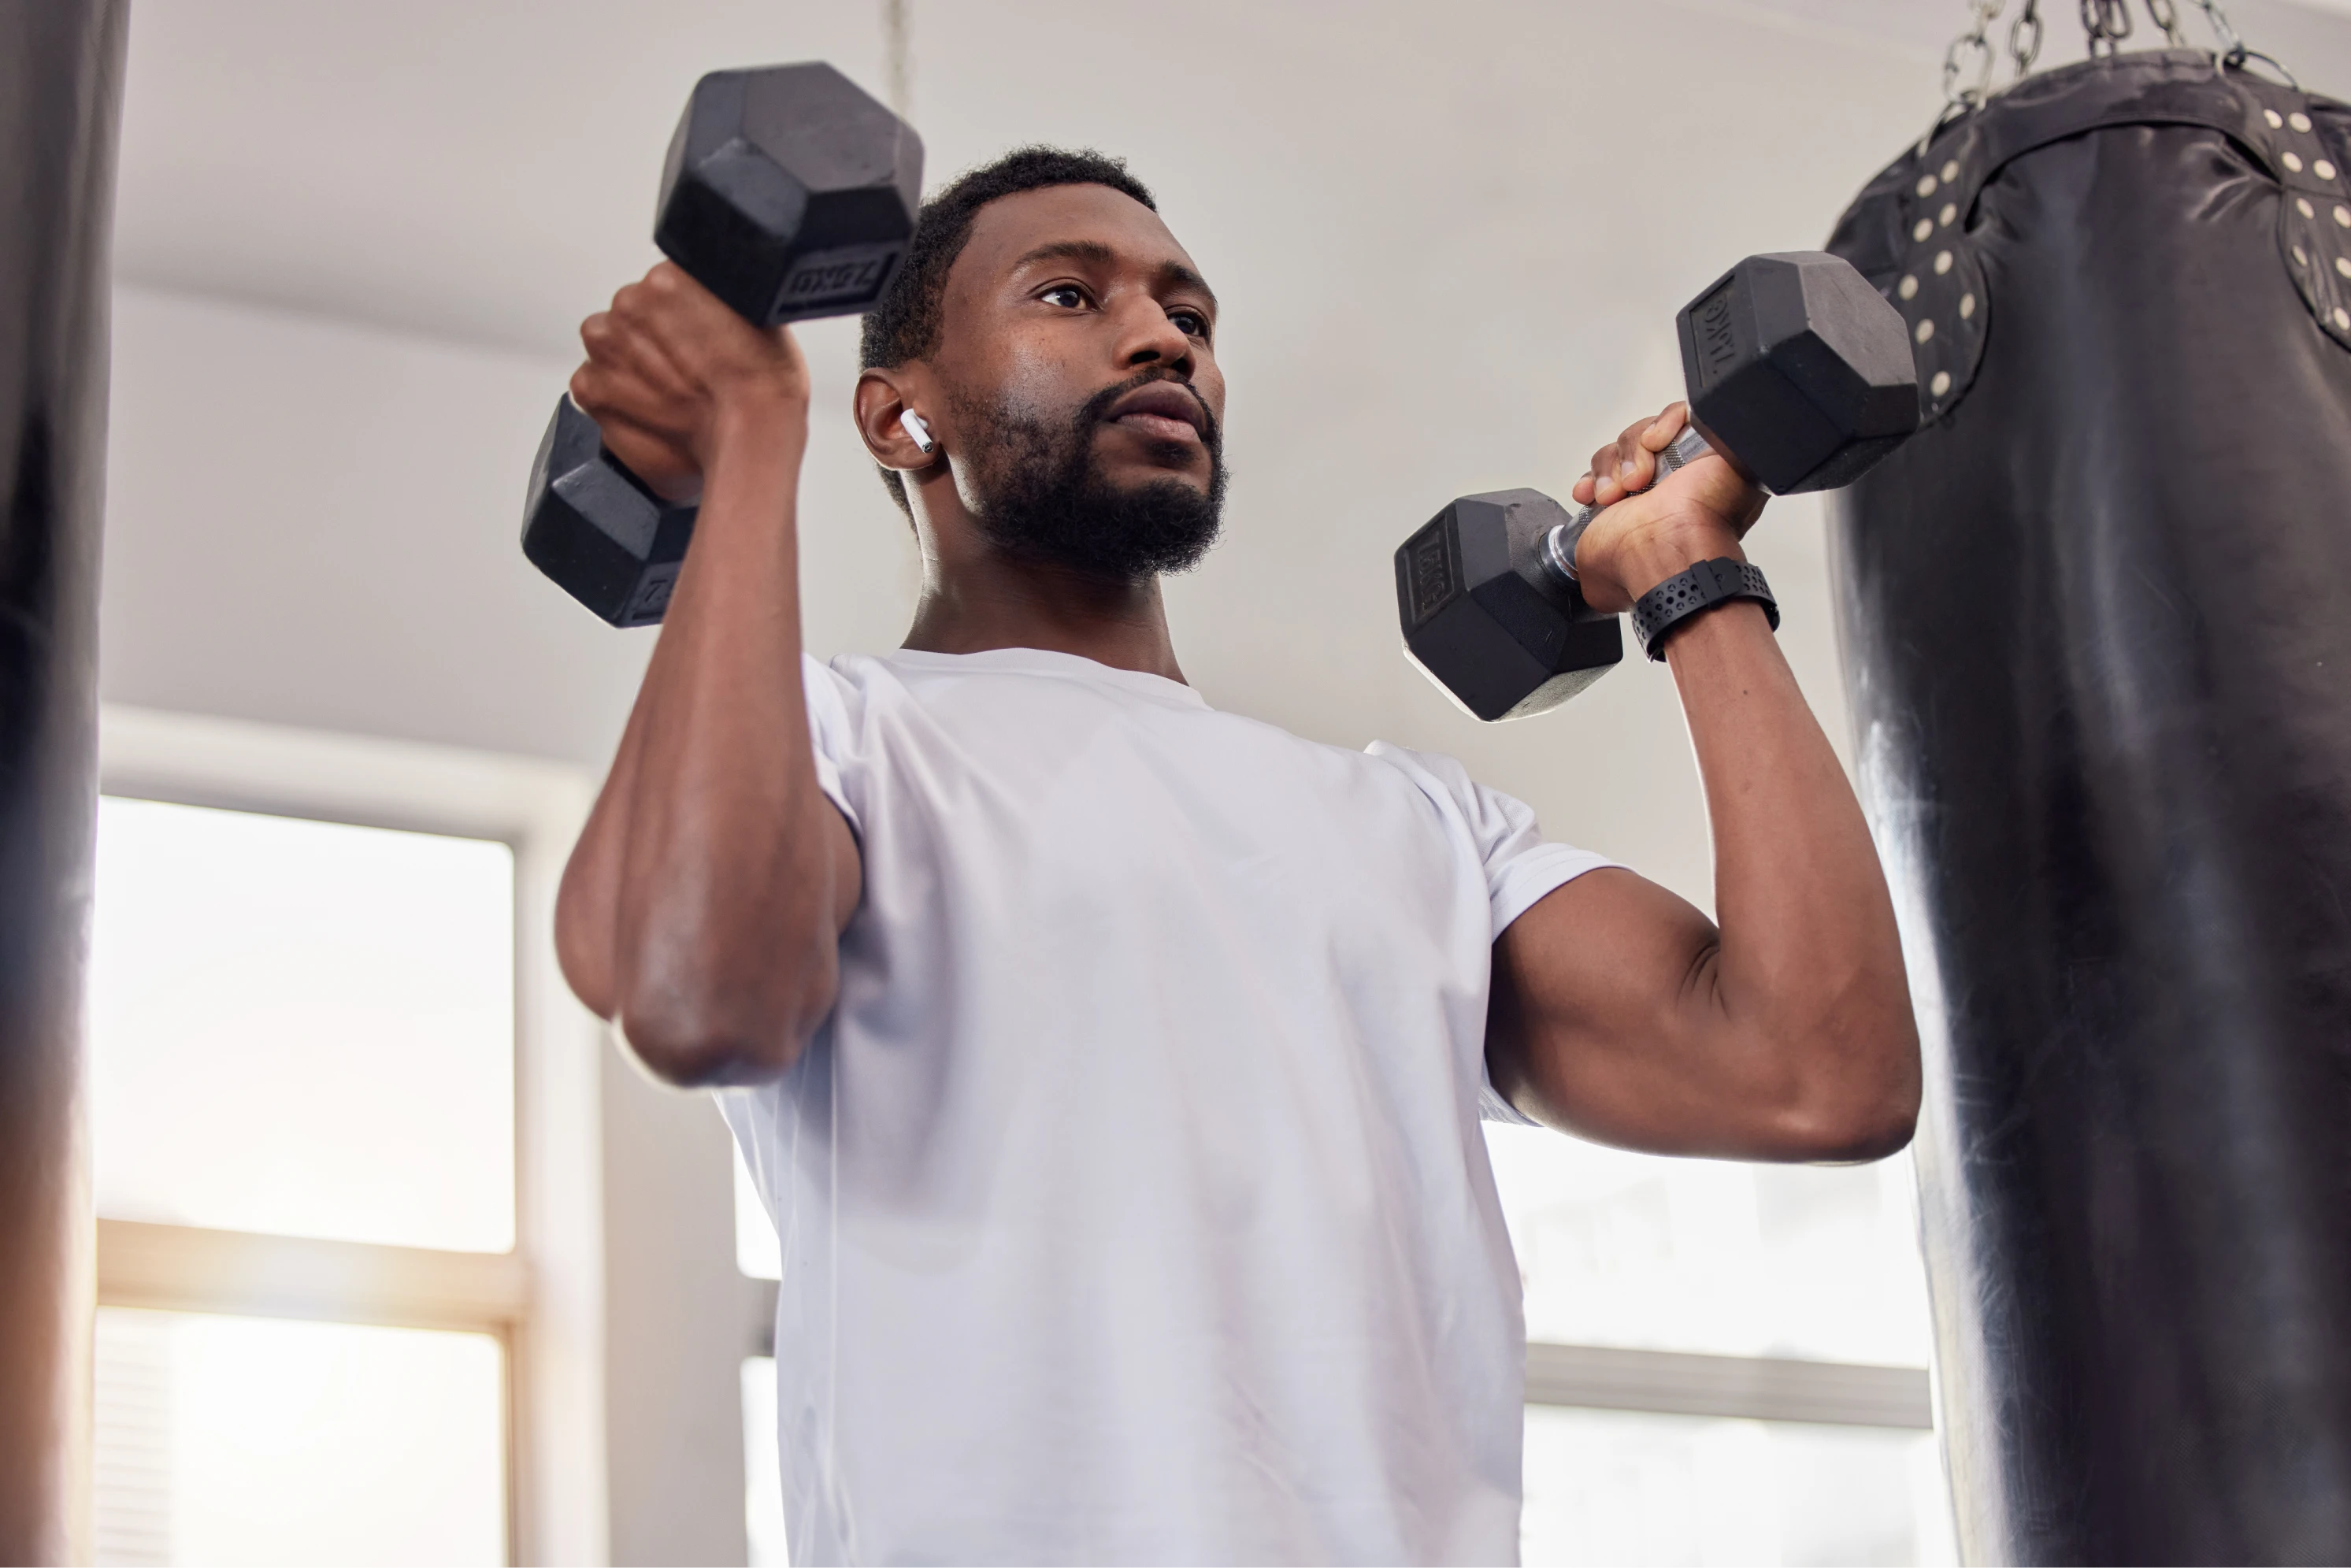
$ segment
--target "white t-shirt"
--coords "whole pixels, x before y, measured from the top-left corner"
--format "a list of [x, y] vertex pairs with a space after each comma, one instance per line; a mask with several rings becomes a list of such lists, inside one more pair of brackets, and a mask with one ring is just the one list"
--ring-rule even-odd
[[778, 1228], [783, 1260], [776, 1356], [788, 1537], [799, 1562], [1515, 1563], [1520, 1511], [1523, 1332], [1519, 1281], [1479, 1128], [1490, 943], [1535, 900], [1603, 860], [1541, 839], [1526, 806], [1471, 782], [1456, 761], [1380, 745], [1352, 753], [1211, 708], [1187, 685], [1065, 654], [1020, 649], [804, 661], [819, 778], [861, 841], [864, 897], [841, 938], [838, 1002], [800, 1061], [778, 1084], [719, 1097]]

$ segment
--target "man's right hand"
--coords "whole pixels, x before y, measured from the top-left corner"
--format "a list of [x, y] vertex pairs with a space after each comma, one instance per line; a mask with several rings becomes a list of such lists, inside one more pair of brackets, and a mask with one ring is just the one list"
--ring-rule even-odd
[[1653, 419], [1629, 425], [1614, 442], [1599, 449], [1570, 494], [1579, 505], [1605, 507], [1576, 545], [1575, 557], [1584, 598], [1593, 610], [1624, 614], [1645, 592], [1697, 561], [1725, 557], [1744, 559], [1740, 542], [1763, 508], [1768, 495], [1715, 453], [1702, 456], [1682, 471], [1660, 480], [1657, 457], [1687, 423], [1687, 405], [1677, 401]]
[[607, 449], [655, 491], [671, 500], [693, 500], [725, 443], [738, 438], [804, 441], [810, 394], [808, 369], [789, 328], [760, 329], [746, 321], [672, 262], [664, 261], [616, 294], [610, 308], [586, 319], [580, 332], [588, 358], [569, 382], [572, 400], [599, 423]]
[[569, 862], [557, 904], [557, 954], [577, 996], [616, 1024], [641, 1061], [657, 1076], [682, 1086], [768, 1082], [787, 1070], [833, 1006], [840, 936], [861, 898], [862, 868], [856, 839], [817, 780], [804, 686], [798, 575], [798, 481], [806, 443], [810, 378], [789, 331], [755, 329], [673, 265], [663, 263], [581, 328], [589, 360], [570, 383], [573, 399], [600, 424], [607, 449], [643, 480], [675, 500], [700, 499], [694, 536], [612, 768]]

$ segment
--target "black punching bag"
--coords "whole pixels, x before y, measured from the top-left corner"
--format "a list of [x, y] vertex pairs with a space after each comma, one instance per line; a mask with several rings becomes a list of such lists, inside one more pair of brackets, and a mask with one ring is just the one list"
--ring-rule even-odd
[[0, 1563], [74, 1561], [83, 1547], [93, 1243], [82, 1124], [81, 991], [89, 919], [95, 751], [95, 602], [108, 361], [108, 252], [125, 21], [120, 0], [0, 0]]
[[2351, 110], [2177, 50], [2101, 58], [2022, 82], [1885, 171], [1846, 213], [1831, 245], [1881, 287], [1913, 324], [1927, 427], [1839, 501], [1834, 540], [1863, 794], [1896, 891], [1930, 1078], [1918, 1156], [1944, 1421], [1964, 1552], [1976, 1563], [2340, 1563], [2351, 1560]]

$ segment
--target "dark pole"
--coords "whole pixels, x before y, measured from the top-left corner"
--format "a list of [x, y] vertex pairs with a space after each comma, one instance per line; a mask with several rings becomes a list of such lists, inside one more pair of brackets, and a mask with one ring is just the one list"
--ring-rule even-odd
[[126, 17], [124, 0], [0, 0], [0, 1563], [48, 1564], [87, 1557], [89, 1330], [94, 1277], [82, 1056], [82, 985], [89, 927], [95, 776], [95, 622], [108, 375], [109, 249]]

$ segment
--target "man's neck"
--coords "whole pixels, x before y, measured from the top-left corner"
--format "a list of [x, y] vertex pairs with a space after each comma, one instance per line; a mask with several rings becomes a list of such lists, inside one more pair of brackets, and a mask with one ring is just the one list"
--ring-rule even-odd
[[1010, 559], [992, 550], [979, 550], [949, 561], [926, 559], [924, 588], [904, 646], [911, 650], [958, 653], [1018, 647], [1071, 653], [1103, 664], [1185, 682], [1173, 651], [1156, 577], [1128, 582], [1105, 581], [1054, 567]]

